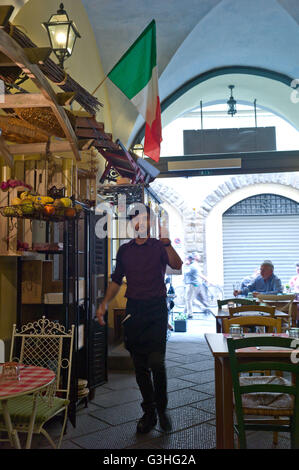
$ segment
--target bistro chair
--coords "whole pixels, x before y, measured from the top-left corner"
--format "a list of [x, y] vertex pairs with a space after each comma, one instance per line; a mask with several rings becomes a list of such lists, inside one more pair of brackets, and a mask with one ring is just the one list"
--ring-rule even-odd
[[[258, 335], [250, 338], [234, 339], [227, 337], [227, 341], [234, 394], [234, 404], [237, 422], [234, 428], [238, 435], [240, 449], [247, 446], [245, 430], [261, 431], [290, 432], [291, 436], [291, 447], [299, 449], [299, 364], [274, 361], [257, 361], [251, 360], [245, 363], [236, 352], [242, 348], [257, 347], [291, 348], [292, 338], [287, 338]], [[294, 383], [280, 376], [259, 376], [249, 377], [240, 375], [253, 370], [259, 370], [261, 367], [266, 370], [290, 373], [295, 381]], [[247, 417], [256, 415], [258, 419]]]
[[221, 309], [223, 305], [228, 305], [226, 304], [232, 303], [235, 305], [253, 305], [257, 304], [257, 301], [254, 299], [247, 299], [243, 298], [233, 297], [234, 298], [219, 300], [218, 298], [217, 302], [218, 308]]
[[293, 326], [293, 303], [297, 296], [296, 294], [277, 295], [267, 294], [258, 294], [257, 297], [261, 302], [265, 301], [269, 303], [269, 304], [283, 301], [288, 302], [283, 307], [279, 307], [279, 310], [283, 312], [288, 313], [288, 319], [284, 321], [283, 329], [286, 330]]
[[276, 309], [276, 307], [274, 306], [261, 306], [257, 305], [253, 305], [236, 307], [232, 307], [228, 308], [230, 317], [232, 317], [236, 315], [240, 316], [245, 313], [246, 314], [250, 314], [247, 316], [250, 316], [252, 311], [254, 313], [252, 314], [257, 314], [261, 313], [262, 314], [266, 314], [272, 317], [274, 317]]
[[[53, 448], [59, 448], [61, 443], [66, 424], [69, 401], [69, 396], [74, 335], [74, 324], [67, 333], [64, 326], [58, 323], [50, 321], [43, 316], [40, 320], [22, 326], [19, 333], [13, 324], [13, 329], [10, 356], [10, 361], [15, 361], [25, 365], [39, 366], [53, 370], [57, 376], [53, 387], [45, 394], [38, 395], [37, 409], [33, 431], [34, 434], [43, 434], [48, 440]], [[34, 395], [25, 395], [13, 398], [8, 401], [8, 406], [13, 428], [19, 432], [28, 432], [33, 406]], [[44, 425], [52, 418], [64, 411], [64, 417], [61, 432], [57, 446], [44, 428]], [[6, 430], [1, 403], [0, 405], [0, 431]]]
[[[275, 332], [277, 333], [281, 333], [281, 319], [279, 318], [276, 319], [268, 316], [263, 316], [258, 315], [254, 316], [239, 316], [237, 322], [242, 327], [257, 326], [261, 326], [265, 327], [267, 333], [271, 333]], [[230, 326], [237, 323], [235, 318], [223, 318], [223, 331], [225, 334], [229, 333]]]

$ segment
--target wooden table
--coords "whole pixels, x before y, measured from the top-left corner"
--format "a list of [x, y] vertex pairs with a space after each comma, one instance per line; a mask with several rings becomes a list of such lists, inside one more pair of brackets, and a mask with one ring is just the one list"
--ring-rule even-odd
[[19, 379], [15, 378], [11, 379], [4, 379], [0, 377], [0, 400], [2, 405], [4, 421], [8, 434], [11, 445], [19, 449], [21, 448], [17, 431], [13, 429], [9, 412], [8, 403], [9, 400], [18, 396], [29, 394], [34, 394], [32, 412], [29, 425], [26, 444], [26, 449], [30, 448], [32, 437], [36, 413], [37, 407], [37, 394], [51, 385], [54, 381], [56, 377], [55, 373], [51, 370], [45, 368], [34, 366], [24, 366], [20, 365], [20, 375]]
[[[212, 353], [215, 361], [215, 387], [216, 409], [216, 449], [234, 449], [233, 411], [233, 390], [229, 359], [229, 355], [227, 347], [226, 335], [222, 334], [205, 334], [205, 338]], [[249, 348], [239, 353], [240, 357], [262, 360], [272, 360], [275, 358], [284, 361], [290, 361], [290, 351], [283, 350], [269, 351]], [[249, 334], [245, 336], [251, 336]]]
[[[221, 334], [223, 330], [222, 325], [222, 320], [225, 318], [230, 318], [229, 312], [228, 308], [220, 309], [219, 308], [216, 312], [211, 311], [216, 320], [216, 332]], [[247, 312], [245, 311], [240, 313], [241, 316], [252, 315], [256, 315], [269, 316], [269, 314], [263, 312], [259, 313], [259, 311], [253, 311], [251, 310]], [[278, 318], [286, 319], [288, 318], [288, 314], [277, 309], [275, 311], [275, 317]], [[239, 315], [233, 315], [236, 319]], [[237, 324], [237, 319], [236, 322]]]

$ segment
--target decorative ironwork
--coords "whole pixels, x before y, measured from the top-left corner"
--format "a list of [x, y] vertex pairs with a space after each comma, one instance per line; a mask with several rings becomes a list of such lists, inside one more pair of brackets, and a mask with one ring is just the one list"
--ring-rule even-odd
[[270, 215], [294, 215], [299, 214], [299, 204], [291, 199], [281, 196], [273, 194], [260, 194], [245, 199], [239, 202], [228, 209], [228, 210], [222, 215], [226, 217], [231, 216], [247, 216]]
[[118, 205], [118, 196], [123, 194], [126, 198], [126, 203], [127, 205], [138, 202], [144, 202], [144, 185], [140, 184], [130, 184], [128, 185], [104, 185], [99, 187], [97, 192], [101, 199], [114, 205]]

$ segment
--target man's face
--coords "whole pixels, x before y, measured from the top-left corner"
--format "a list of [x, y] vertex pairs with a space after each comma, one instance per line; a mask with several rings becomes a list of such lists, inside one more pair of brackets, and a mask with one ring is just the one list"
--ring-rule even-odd
[[266, 279], [270, 278], [273, 273], [273, 270], [271, 266], [267, 265], [262, 265], [260, 269], [260, 273], [262, 277], [266, 280]]
[[147, 237], [150, 232], [150, 217], [146, 214], [148, 213], [144, 213], [137, 215], [132, 221], [132, 223], [135, 231], [140, 238]]

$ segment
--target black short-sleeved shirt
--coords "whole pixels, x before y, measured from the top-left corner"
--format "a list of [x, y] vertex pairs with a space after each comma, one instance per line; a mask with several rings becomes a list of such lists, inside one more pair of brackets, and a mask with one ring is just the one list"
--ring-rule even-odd
[[166, 266], [169, 262], [168, 255], [164, 246], [160, 240], [153, 238], [148, 238], [144, 244], [139, 245], [133, 240], [121, 246], [118, 251], [115, 270], [111, 277], [112, 281], [120, 285], [124, 276], [126, 276], [127, 282], [127, 288], [125, 296], [132, 299], [138, 299], [142, 300], [160, 297], [166, 297], [166, 288], [164, 280], [165, 276]]

